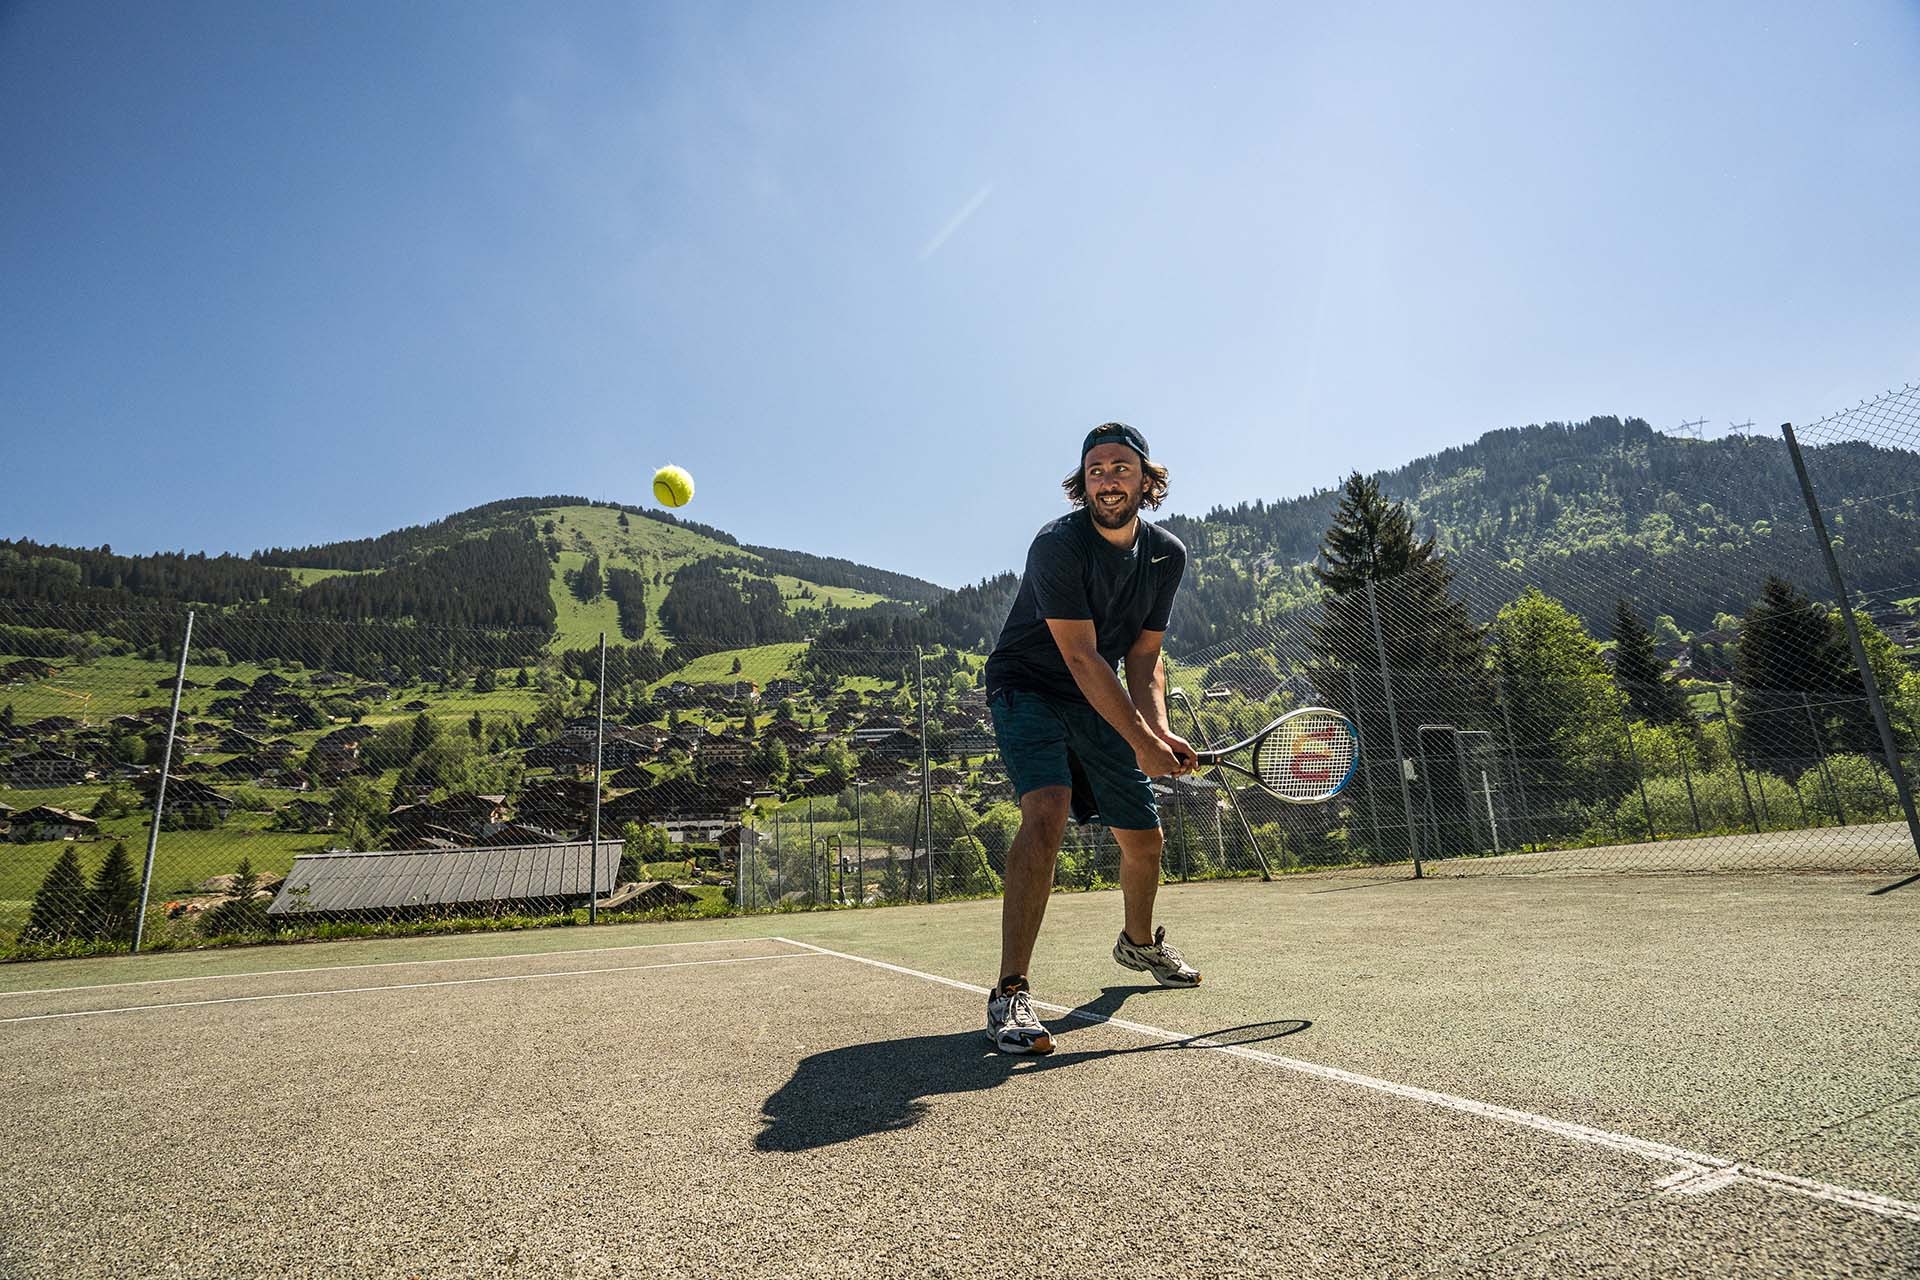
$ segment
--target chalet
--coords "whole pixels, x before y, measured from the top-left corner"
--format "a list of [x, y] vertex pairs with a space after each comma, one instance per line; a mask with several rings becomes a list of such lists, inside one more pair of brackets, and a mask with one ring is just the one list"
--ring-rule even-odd
[[703, 735], [696, 748], [696, 755], [703, 764], [737, 764], [745, 761], [749, 751], [749, 744], [743, 740], [729, 735]]
[[660, 818], [652, 824], [665, 832], [670, 842], [675, 844], [696, 843], [714, 843], [728, 827], [738, 825], [736, 816], [720, 813], [679, 815]]
[[627, 790], [650, 787], [654, 781], [653, 773], [640, 765], [630, 765], [610, 773], [606, 778], [607, 785], [618, 790]]
[[593, 759], [592, 742], [583, 743], [570, 740], [563, 740], [534, 746], [526, 753], [525, 762], [529, 768], [545, 768], [562, 769], [591, 764]]
[[658, 705], [669, 708], [685, 708], [698, 705], [701, 699], [698, 691], [692, 686], [684, 682], [675, 682], [656, 692], [653, 699]]
[[331, 774], [348, 773], [358, 768], [360, 747], [366, 735], [353, 732], [360, 726], [350, 726], [330, 733], [316, 741], [311, 752], [314, 766], [323, 772]]
[[240, 692], [248, 690], [250, 686], [245, 682], [231, 676], [220, 678], [212, 687], [217, 691], [230, 692]]
[[272, 693], [287, 689], [291, 686], [291, 681], [275, 672], [269, 671], [264, 673], [254, 680], [251, 687], [257, 692], [266, 693]]
[[865, 727], [853, 731], [850, 737], [850, 745], [855, 752], [863, 757], [896, 760], [912, 759], [919, 757], [921, 744], [918, 735], [904, 729], [876, 729]]
[[619, 768], [634, 765], [655, 755], [655, 748], [647, 741], [635, 739], [623, 733], [615, 733], [607, 737], [600, 748], [602, 768]]
[[271, 733], [274, 729], [269, 721], [255, 713], [243, 712], [233, 717], [234, 728], [239, 732], [258, 737]]
[[81, 785], [95, 775], [95, 770], [85, 761], [73, 755], [44, 749], [11, 759], [4, 767], [4, 776], [9, 786], [22, 789], [59, 787]]
[[797, 681], [782, 676], [769, 681], [762, 687], [762, 697], [772, 699], [795, 696], [803, 692], [803, 686]]
[[[176, 681], [174, 677], [164, 677], [155, 682], [156, 688], [168, 690], [174, 690]], [[183, 679], [179, 681], [179, 690], [201, 689], [207, 686], [190, 679]]]
[[[167, 782], [165, 802], [168, 812], [176, 813], [189, 808], [211, 807], [217, 810], [223, 821], [231, 812], [234, 804], [231, 798], [205, 783], [170, 773]], [[144, 773], [133, 782], [135, 787], [151, 805], [158, 786], [159, 776], [158, 769]]]
[[219, 736], [218, 747], [223, 751], [238, 753], [249, 753], [257, 751], [265, 747], [265, 740], [235, 728], [223, 731]]
[[50, 716], [32, 722], [26, 726], [28, 735], [37, 739], [42, 739], [71, 733], [83, 727], [81, 720], [63, 716]]
[[599, 720], [593, 716], [579, 716], [566, 721], [561, 730], [561, 739], [589, 743], [599, 736]]
[[94, 819], [68, 810], [47, 806], [38, 806], [15, 812], [9, 821], [9, 839], [16, 843], [28, 843], [48, 841], [72, 841], [96, 836], [98, 828]]
[[22, 658], [0, 666], [0, 683], [11, 684], [25, 683], [29, 681], [50, 678], [58, 674], [59, 668], [40, 660], [31, 658]]
[[862, 781], [879, 781], [900, 777], [910, 770], [906, 759], [882, 756], [870, 756], [861, 760], [855, 772], [855, 777]]
[[457, 840], [467, 840], [489, 836], [508, 821], [505, 795], [479, 795], [461, 792], [437, 802], [399, 806], [389, 812], [389, 823], [397, 834], [437, 827], [452, 832]]
[[318, 688], [331, 688], [347, 682], [347, 677], [334, 672], [321, 670], [313, 672], [308, 676], [308, 682], [311, 687]]
[[370, 684], [357, 687], [352, 694], [353, 698], [365, 701], [386, 701], [391, 699], [393, 692], [388, 686], [380, 684]]
[[780, 741], [790, 748], [809, 745], [813, 742], [815, 736], [813, 732], [793, 720], [776, 720], [764, 728], [763, 735], [767, 738]]
[[431, 709], [431, 704], [423, 700], [415, 699], [404, 704], [401, 710], [412, 713], [424, 712]]

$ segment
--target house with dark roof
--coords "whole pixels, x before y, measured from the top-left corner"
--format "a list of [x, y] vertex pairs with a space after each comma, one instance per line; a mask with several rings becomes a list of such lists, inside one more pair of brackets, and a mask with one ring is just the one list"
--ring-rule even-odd
[[88, 762], [76, 756], [47, 749], [43, 749], [10, 759], [0, 773], [9, 786], [21, 789], [48, 788], [80, 785], [95, 776], [95, 770]]
[[95, 820], [79, 813], [49, 806], [38, 806], [15, 812], [8, 822], [8, 838], [15, 843], [28, 843], [50, 841], [71, 841], [95, 837], [98, 830]]

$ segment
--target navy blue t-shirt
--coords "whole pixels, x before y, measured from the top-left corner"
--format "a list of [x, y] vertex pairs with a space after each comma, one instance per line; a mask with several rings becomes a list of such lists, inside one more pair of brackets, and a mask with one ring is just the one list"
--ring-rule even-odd
[[1141, 519], [1133, 546], [1118, 549], [1099, 534], [1087, 509], [1083, 508], [1044, 525], [1033, 540], [1017, 595], [985, 668], [984, 683], [989, 696], [1002, 690], [1020, 690], [1057, 698], [1086, 702], [1047, 624], [1047, 619], [1094, 621], [1100, 657], [1111, 665], [1117, 664], [1143, 631], [1166, 631], [1175, 594], [1184, 572], [1186, 549], [1174, 535]]

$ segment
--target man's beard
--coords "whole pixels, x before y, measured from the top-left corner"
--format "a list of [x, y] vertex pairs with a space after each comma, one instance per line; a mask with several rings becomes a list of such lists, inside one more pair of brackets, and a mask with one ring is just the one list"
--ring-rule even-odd
[[1122, 529], [1136, 516], [1141, 504], [1141, 496], [1135, 495], [1122, 498], [1121, 502], [1111, 509], [1102, 505], [1097, 498], [1090, 498], [1088, 505], [1096, 524], [1107, 529]]

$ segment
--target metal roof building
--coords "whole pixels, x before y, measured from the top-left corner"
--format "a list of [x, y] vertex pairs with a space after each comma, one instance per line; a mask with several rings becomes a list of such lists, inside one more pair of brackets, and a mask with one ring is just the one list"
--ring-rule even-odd
[[[594, 845], [584, 841], [517, 846], [299, 855], [268, 910], [269, 916], [365, 914], [387, 916], [412, 912], [444, 913], [459, 907], [495, 913], [524, 905], [550, 910], [562, 904], [584, 905], [591, 891], [590, 874]], [[602, 896], [612, 891], [622, 845], [618, 840], [600, 842], [597, 883]]]

